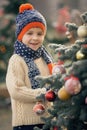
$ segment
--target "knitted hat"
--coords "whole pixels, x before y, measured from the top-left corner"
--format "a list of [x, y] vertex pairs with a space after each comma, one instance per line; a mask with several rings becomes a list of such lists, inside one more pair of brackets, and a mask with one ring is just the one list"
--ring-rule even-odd
[[41, 28], [43, 31], [46, 31], [46, 21], [44, 17], [43, 17], [41, 13], [34, 9], [34, 8], [31, 4], [27, 3], [25, 4], [21, 4], [19, 8], [19, 13], [16, 18], [16, 36], [19, 41], [21, 41], [23, 36], [30, 28], [37, 27]]

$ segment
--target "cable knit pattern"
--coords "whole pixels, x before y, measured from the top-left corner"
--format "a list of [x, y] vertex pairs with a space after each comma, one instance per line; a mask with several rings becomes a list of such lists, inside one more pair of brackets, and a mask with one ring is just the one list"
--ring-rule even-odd
[[[42, 117], [35, 115], [37, 114], [33, 112], [33, 108], [36, 102], [37, 102], [36, 97], [37, 96], [42, 93], [45, 93], [46, 91], [46, 89], [44, 88], [31, 89], [31, 84], [28, 75], [28, 69], [27, 65], [22, 57], [16, 54], [15, 54], [10, 58], [6, 78], [6, 82], [7, 88], [11, 97], [12, 109], [12, 125], [15, 126], [25, 125], [34, 124], [38, 124], [42, 123], [41, 118]], [[49, 70], [47, 65], [44, 60], [40, 57], [34, 61], [36, 65], [37, 65], [41, 75], [44, 76], [48, 76], [49, 74]], [[46, 103], [43, 102], [43, 103], [46, 107]]]

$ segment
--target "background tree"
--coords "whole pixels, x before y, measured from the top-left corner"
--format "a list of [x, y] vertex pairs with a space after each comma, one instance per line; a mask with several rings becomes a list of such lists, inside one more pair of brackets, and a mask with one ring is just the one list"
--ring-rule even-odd
[[26, 1], [20, 0], [21, 1], [15, 0], [8, 0], [8, 3], [7, 4], [3, 6], [4, 11], [2, 16], [0, 16], [0, 82], [4, 82], [5, 80], [6, 73], [7, 69], [8, 61], [13, 52], [13, 45], [15, 41], [15, 17], [18, 12], [18, 8], [20, 4], [25, 3], [30, 1], [28, 0], [24, 0]]

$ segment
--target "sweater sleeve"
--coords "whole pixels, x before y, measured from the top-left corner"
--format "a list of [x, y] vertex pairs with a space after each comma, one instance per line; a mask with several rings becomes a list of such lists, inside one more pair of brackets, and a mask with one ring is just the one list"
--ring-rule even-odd
[[42, 93], [44, 93], [47, 91], [45, 90], [47, 89], [43, 88], [32, 89], [31, 86], [26, 86], [25, 83], [25, 79], [24, 81], [25, 77], [25, 72], [24, 67], [22, 61], [24, 59], [20, 59], [19, 56], [15, 55], [13, 55], [10, 60], [9, 62], [6, 78], [6, 82], [7, 88], [12, 99], [17, 100], [23, 102], [34, 102], [38, 101], [36, 99], [36, 97]]

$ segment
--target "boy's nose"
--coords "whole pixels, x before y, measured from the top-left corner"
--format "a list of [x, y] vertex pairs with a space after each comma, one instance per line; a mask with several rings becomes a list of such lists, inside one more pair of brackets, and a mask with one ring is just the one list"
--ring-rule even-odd
[[37, 35], [34, 35], [33, 38], [34, 39], [36, 40], [38, 38]]

